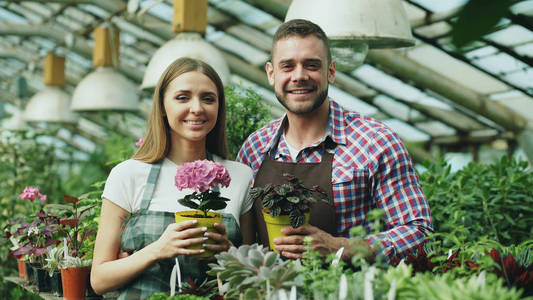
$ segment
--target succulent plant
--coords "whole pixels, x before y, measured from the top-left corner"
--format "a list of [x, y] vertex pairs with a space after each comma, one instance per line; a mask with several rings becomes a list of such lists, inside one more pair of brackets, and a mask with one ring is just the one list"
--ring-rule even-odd
[[223, 283], [219, 290], [224, 294], [226, 299], [240, 299], [241, 296], [245, 299], [257, 299], [268, 298], [277, 291], [283, 289], [290, 291], [293, 286], [299, 288], [303, 286], [303, 276], [299, 271], [302, 267], [299, 261], [283, 261], [280, 257], [279, 253], [269, 251], [261, 245], [255, 244], [251, 245], [244, 245], [238, 248], [232, 247], [226, 252], [216, 255], [217, 262], [209, 265], [211, 268], [208, 274], [212, 276], [216, 276], [219, 281]]

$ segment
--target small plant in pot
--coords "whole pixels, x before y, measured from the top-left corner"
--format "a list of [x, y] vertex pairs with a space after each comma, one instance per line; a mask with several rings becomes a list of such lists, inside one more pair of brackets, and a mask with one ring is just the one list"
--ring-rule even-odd
[[263, 214], [267, 228], [270, 248], [276, 251], [273, 242], [274, 238], [282, 236], [281, 229], [289, 225], [295, 228], [307, 224], [309, 220], [310, 205], [318, 200], [328, 203], [327, 193], [318, 186], [314, 186], [311, 188], [304, 186], [300, 180], [293, 175], [285, 172], [283, 175], [287, 179], [287, 183], [275, 185], [268, 184], [263, 187], [255, 187], [250, 190], [250, 198], [255, 202], [258, 198], [263, 206]]
[[63, 295], [65, 299], [69, 300], [85, 298], [88, 276], [91, 263], [91, 259], [83, 249], [83, 242], [95, 234], [93, 230], [82, 225], [83, 220], [90, 212], [94, 205], [79, 207], [80, 198], [65, 195], [63, 198], [67, 204], [57, 205], [49, 205], [60, 211], [62, 217], [59, 221], [61, 225], [61, 231], [65, 232], [66, 236], [63, 241], [62, 247], [63, 257], [59, 262], [59, 266], [61, 270], [61, 275]]
[[50, 291], [50, 281], [46, 271], [44, 268], [46, 255], [50, 248], [58, 244], [62, 234], [59, 228], [59, 218], [54, 214], [41, 210], [34, 216], [27, 218], [29, 222], [23, 221], [12, 237], [18, 238], [19, 247], [9, 254], [10, 256], [23, 257], [29, 262], [28, 278], [31, 284], [35, 284], [40, 292], [46, 292]]
[[[175, 179], [175, 185], [180, 190], [189, 189], [194, 191], [177, 201], [182, 205], [196, 210], [194, 211], [180, 211], [175, 214], [176, 223], [188, 220], [192, 218], [198, 220], [197, 227], [207, 227], [209, 232], [216, 232], [213, 226], [214, 223], [221, 223], [222, 219], [222, 214], [210, 211], [224, 209], [227, 205], [228, 198], [222, 197], [219, 190], [220, 187], [228, 187], [231, 180], [230, 176], [226, 168], [222, 164], [207, 160], [199, 160], [192, 162], [183, 164], [178, 167]], [[198, 256], [202, 257], [209, 257], [214, 254], [210, 251], [206, 251]], [[190, 249], [201, 249], [202, 245], [194, 245]], [[205, 242], [212, 243], [212, 241], [208, 240]]]

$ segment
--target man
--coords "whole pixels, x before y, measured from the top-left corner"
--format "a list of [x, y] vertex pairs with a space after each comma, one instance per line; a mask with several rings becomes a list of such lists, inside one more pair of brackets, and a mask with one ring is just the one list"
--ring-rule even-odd
[[[265, 65], [269, 82], [274, 88], [278, 100], [286, 109], [286, 117], [271, 122], [248, 137], [238, 155], [237, 160], [250, 166], [255, 172], [254, 186], [283, 182], [283, 173], [288, 172], [302, 179], [306, 186], [319, 185], [330, 194], [330, 204], [314, 206], [311, 211], [310, 224], [296, 228], [286, 227], [281, 231], [287, 236], [274, 240], [277, 249], [287, 258], [301, 258], [304, 250], [303, 239], [306, 235], [312, 237], [312, 248], [325, 255], [336, 252], [341, 247], [346, 248], [342, 258], [347, 260], [355, 254], [349, 243], [349, 231], [352, 226], [361, 225], [369, 232], [371, 225], [366, 214], [373, 208], [383, 209], [385, 216], [385, 231], [367, 238], [362, 246], [372, 249], [366, 255], [372, 256], [380, 252], [388, 259], [411, 249], [422, 242], [427, 233], [432, 232], [430, 211], [409, 156], [398, 136], [379, 121], [344, 109], [328, 97], [328, 85], [333, 83], [336, 70], [335, 64], [332, 60], [326, 35], [316, 24], [305, 20], [291, 20], [281, 25], [274, 36], [271, 61]], [[254, 210], [260, 238], [264, 244], [266, 233], [260, 203], [255, 202]]]

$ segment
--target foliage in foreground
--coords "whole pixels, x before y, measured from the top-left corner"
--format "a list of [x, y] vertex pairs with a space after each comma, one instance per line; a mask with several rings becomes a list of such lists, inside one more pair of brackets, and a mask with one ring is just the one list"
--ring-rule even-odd
[[453, 174], [449, 165], [441, 159], [434, 163], [426, 162], [424, 166], [428, 170], [420, 175], [421, 184], [430, 206], [435, 232], [444, 233], [452, 233], [457, 227], [462, 226], [466, 229], [467, 240], [472, 241], [485, 236], [503, 245], [518, 244], [526, 240], [533, 239], [533, 173], [527, 171], [528, 163], [525, 161], [516, 161], [503, 157], [492, 164], [484, 164], [472, 163]]

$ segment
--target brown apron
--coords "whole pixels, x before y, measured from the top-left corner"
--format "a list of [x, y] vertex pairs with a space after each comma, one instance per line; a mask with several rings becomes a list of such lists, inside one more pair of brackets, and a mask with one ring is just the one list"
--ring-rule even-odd
[[[278, 184], [287, 183], [287, 179], [281, 174], [289, 173], [300, 179], [306, 187], [311, 187], [317, 185], [327, 192], [329, 204], [319, 200], [311, 206], [310, 217], [309, 223], [329, 233], [334, 236], [337, 236], [337, 230], [336, 213], [333, 199], [332, 182], [331, 174], [332, 170], [333, 154], [326, 151], [329, 138], [323, 143], [323, 153], [321, 162], [317, 163], [305, 163], [279, 162], [274, 160], [283, 127], [283, 122], [276, 136], [271, 148], [267, 154], [256, 175], [254, 183], [254, 187], [262, 187], [268, 184]], [[262, 211], [263, 207], [261, 202], [258, 198], [253, 204], [253, 208], [255, 224], [259, 236], [259, 240], [265, 247], [269, 246], [267, 230]]]

